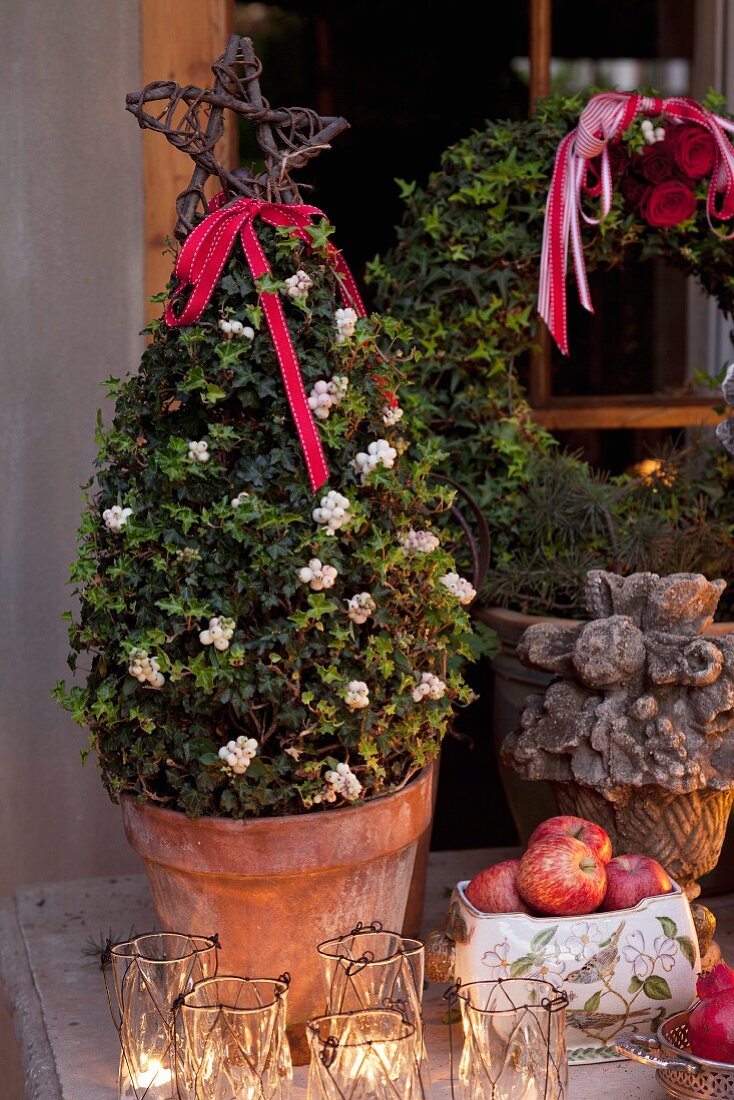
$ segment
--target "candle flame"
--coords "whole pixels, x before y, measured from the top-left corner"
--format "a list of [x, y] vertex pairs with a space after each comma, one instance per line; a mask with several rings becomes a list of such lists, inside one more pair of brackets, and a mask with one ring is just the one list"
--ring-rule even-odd
[[155, 1084], [156, 1086], [170, 1083], [172, 1079], [172, 1072], [157, 1059], [153, 1058], [149, 1059], [145, 1059], [145, 1063], [138, 1072], [136, 1076], [136, 1086], [142, 1089], [146, 1089]]

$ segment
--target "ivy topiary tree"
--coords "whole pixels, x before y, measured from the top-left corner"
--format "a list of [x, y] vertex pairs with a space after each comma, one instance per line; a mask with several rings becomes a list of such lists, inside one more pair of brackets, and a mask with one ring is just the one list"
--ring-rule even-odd
[[[590, 567], [626, 572], [650, 569], [662, 572], [699, 571], [714, 577], [734, 573], [734, 508], [729, 487], [733, 464], [715, 443], [702, 438], [694, 447], [664, 451], [658, 475], [639, 479], [600, 475], [577, 456], [562, 452], [551, 433], [534, 423], [516, 372], [520, 358], [537, 344], [536, 306], [545, 202], [558, 144], [577, 123], [585, 100], [578, 96], [541, 102], [533, 120], [492, 122], [448, 149], [425, 187], [400, 182], [406, 210], [395, 249], [369, 266], [379, 306], [410, 322], [419, 358], [411, 408], [448, 454], [444, 467], [471, 490], [482, 505], [491, 529], [494, 554], [484, 593], [486, 600], [523, 611], [583, 614], [583, 582]], [[616, 268], [658, 256], [694, 277], [729, 317], [734, 307], [734, 254], [730, 240], [710, 230], [705, 208], [708, 179], [696, 174], [706, 157], [697, 134], [687, 136], [697, 147], [676, 148], [672, 131], [648, 146], [644, 128], [636, 124], [612, 150], [616, 193], [609, 217], [583, 235], [587, 270]], [[710, 98], [707, 105], [720, 111], [723, 102]], [[651, 120], [652, 133], [667, 120]]]
[[[58, 698], [90, 732], [109, 794], [133, 793], [191, 814], [260, 815], [296, 813], [371, 797], [396, 789], [436, 756], [454, 704], [470, 698], [455, 661], [469, 652], [470, 626], [465, 607], [475, 593], [457, 573], [437, 524], [453, 496], [432, 477], [440, 452], [433, 443], [415, 443], [397, 398], [412, 356], [404, 354], [405, 328], [390, 317], [365, 317], [339, 300], [345, 279], [324, 218], [312, 215], [306, 228], [265, 222], [263, 208], [255, 231], [270, 270], [256, 277], [236, 243], [197, 322], [182, 326], [171, 313], [148, 326], [152, 339], [134, 376], [106, 383], [116, 406], [109, 428], [99, 422], [97, 472], [88, 490], [72, 577], [81, 605], [70, 626], [72, 669], [82, 654], [87, 662], [85, 685], [57, 686]], [[320, 120], [308, 119], [305, 138], [293, 111], [284, 123], [288, 144], [278, 144], [278, 118], [260, 97], [255, 56], [245, 53], [244, 78], [235, 72], [232, 52], [214, 69], [219, 82], [193, 104], [209, 104], [208, 130], [194, 118], [197, 173], [179, 208], [182, 237], [200, 222], [190, 207], [213, 163], [217, 98], [239, 96], [244, 117], [256, 117], [267, 168], [262, 177], [224, 175], [232, 193], [267, 200], [298, 196], [287, 170], [320, 144]], [[330, 473], [329, 482], [314, 495], [265, 312], [276, 302], [293, 345]], [[138, 116], [147, 100], [199, 91], [155, 84], [136, 100]]]

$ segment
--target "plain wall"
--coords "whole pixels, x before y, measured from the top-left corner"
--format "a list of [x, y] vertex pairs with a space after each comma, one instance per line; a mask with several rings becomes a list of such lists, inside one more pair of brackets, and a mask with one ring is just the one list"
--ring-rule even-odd
[[[82, 768], [78, 753], [86, 737], [49, 697], [52, 684], [66, 673], [67, 629], [59, 616], [71, 603], [66, 581], [81, 507], [80, 485], [91, 473], [95, 416], [102, 399], [100, 379], [136, 367], [144, 314], [141, 145], [139, 128], [124, 110], [124, 93], [139, 86], [139, 0], [0, 0], [0, 144], [3, 168], [0, 213], [0, 557], [0, 898], [19, 884], [139, 869], [125, 842], [117, 810], [103, 791], [93, 762]], [[24, 1093], [23, 1073], [8, 1010], [0, 1005], [0, 1075], [3, 1100], [20, 1100]]]
[[82, 503], [79, 486], [92, 474], [95, 418], [104, 396], [100, 380], [135, 369], [140, 353], [144, 309], [141, 135], [135, 120], [124, 109], [125, 93], [140, 87], [139, 0], [0, 0], [0, 147], [3, 157], [0, 223], [0, 591], [0, 896], [20, 884], [140, 869], [125, 844], [118, 812], [102, 789], [93, 759], [83, 769], [78, 752], [88, 738], [49, 697], [54, 681], [66, 675], [67, 635], [61, 612], [72, 605], [67, 580]]

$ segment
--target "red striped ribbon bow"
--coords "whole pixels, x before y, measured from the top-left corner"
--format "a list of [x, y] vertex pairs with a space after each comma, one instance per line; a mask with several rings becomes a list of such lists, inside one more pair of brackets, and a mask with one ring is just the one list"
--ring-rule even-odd
[[[226, 197], [221, 193], [209, 202], [210, 213], [188, 236], [178, 256], [174, 271], [179, 284], [165, 310], [165, 322], [170, 328], [191, 325], [198, 320], [209, 303], [238, 235], [253, 279], [270, 272], [270, 267], [254, 228], [256, 217], [272, 226], [289, 228], [308, 245], [311, 239], [307, 231], [314, 217], [326, 217], [317, 207], [298, 204], [278, 204], [251, 198], [242, 198], [225, 205]], [[312, 490], [316, 492], [328, 479], [328, 468], [316, 425], [306, 394], [298, 360], [287, 324], [280, 296], [273, 292], [262, 292], [260, 299], [279, 363], [289, 403], [305, 458]], [[339, 277], [340, 292], [344, 303], [362, 317], [367, 315], [353, 276], [342, 256], [334, 246], [328, 245], [331, 262]], [[174, 313], [173, 306], [188, 286], [192, 289], [180, 313]]]
[[[662, 99], [630, 93], [610, 92], [594, 96], [585, 107], [575, 128], [561, 142], [558, 149], [546, 205], [542, 245], [538, 310], [562, 352], [568, 355], [566, 277], [569, 242], [571, 246], [579, 299], [584, 308], [593, 313], [584, 261], [579, 214], [589, 224], [599, 224], [610, 211], [613, 194], [608, 143], [620, 137], [638, 115], [665, 115], [675, 123], [695, 123], [707, 130], [713, 137], [716, 147], [716, 162], [711, 176], [707, 204], [707, 219], [727, 220], [734, 216], [734, 150], [724, 131], [734, 132], [734, 123], [711, 112], [692, 99], [679, 97]], [[589, 217], [581, 208], [581, 190], [600, 195], [600, 217]], [[597, 156], [599, 160], [599, 184], [589, 188], [587, 181], [589, 161]]]

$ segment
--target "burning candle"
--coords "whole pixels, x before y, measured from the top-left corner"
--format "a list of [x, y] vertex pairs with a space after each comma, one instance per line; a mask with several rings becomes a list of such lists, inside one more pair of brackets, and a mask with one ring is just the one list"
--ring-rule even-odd
[[419, 1066], [422, 1041], [415, 1028], [399, 1010], [371, 1008], [352, 1012], [336, 1013], [312, 1019], [307, 1026], [311, 1055], [308, 1085], [308, 1100], [340, 1100], [347, 1095], [352, 1100], [423, 1100], [428, 1094], [421, 1079]]
[[136, 1086], [140, 1089], [148, 1089], [152, 1086], [161, 1086], [169, 1084], [173, 1076], [171, 1070], [162, 1064], [158, 1059], [154, 1058], [147, 1059], [144, 1055], [141, 1061], [141, 1065], [136, 1074]]

